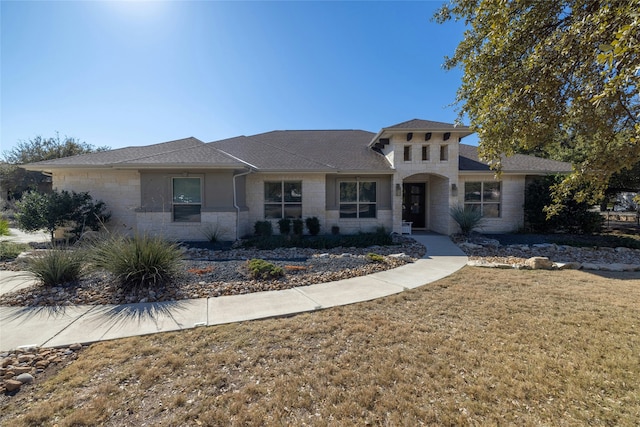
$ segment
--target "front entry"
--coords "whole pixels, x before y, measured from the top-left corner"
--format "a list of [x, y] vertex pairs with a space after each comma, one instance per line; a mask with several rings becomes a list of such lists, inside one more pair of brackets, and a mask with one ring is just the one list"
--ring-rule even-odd
[[426, 183], [403, 183], [403, 203], [402, 220], [408, 222], [412, 222], [413, 228], [425, 228], [426, 212]]

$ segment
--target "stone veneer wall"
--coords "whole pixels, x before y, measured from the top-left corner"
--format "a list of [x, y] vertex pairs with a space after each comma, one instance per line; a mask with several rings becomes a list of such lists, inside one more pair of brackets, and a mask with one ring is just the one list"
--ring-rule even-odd
[[102, 200], [112, 215], [107, 227], [111, 230], [130, 234], [136, 232], [136, 210], [140, 205], [140, 180], [138, 171], [110, 170], [103, 170], [99, 169], [85, 170], [72, 169], [53, 173], [53, 189], [80, 192], [88, 192], [94, 200]]
[[[500, 218], [485, 218], [481, 231], [487, 233], [502, 233], [515, 231], [523, 227], [524, 223], [524, 207], [525, 179], [525, 175], [511, 175], [503, 174], [501, 178], [501, 214]], [[464, 182], [493, 181], [494, 179], [493, 174], [489, 175], [485, 174], [477, 174], [475, 175], [461, 175], [460, 180], [458, 198], [459, 203], [464, 203]]]
[[[327, 224], [325, 205], [326, 185], [325, 174], [275, 174], [255, 173], [246, 176], [246, 203], [248, 208], [248, 212], [246, 226], [246, 234], [252, 233], [255, 222], [264, 220], [264, 181], [302, 181], [302, 215], [303, 219], [314, 216], [319, 218], [321, 226], [321, 233], [330, 232], [331, 224]], [[277, 234], [278, 230], [277, 219], [272, 221], [274, 233]]]
[[138, 232], [153, 235], [160, 235], [170, 239], [184, 241], [203, 241], [207, 240], [207, 231], [211, 229], [216, 230], [220, 233], [220, 240], [235, 241], [236, 212], [201, 212], [201, 222], [195, 223], [188, 223], [172, 222], [172, 216], [171, 212], [137, 212], [137, 218]]

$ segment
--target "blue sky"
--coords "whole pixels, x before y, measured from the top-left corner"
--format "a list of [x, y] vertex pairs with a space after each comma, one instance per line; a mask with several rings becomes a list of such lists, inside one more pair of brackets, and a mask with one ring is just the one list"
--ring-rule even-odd
[[[458, 114], [452, 105], [462, 72], [442, 69], [444, 55], [451, 55], [464, 33], [463, 23], [436, 24], [430, 18], [442, 2], [318, 2], [106, 1], [1, 1], [1, 23], [1, 151], [10, 150], [18, 141], [40, 136], [68, 135], [97, 146], [118, 147], [149, 144], [194, 136], [206, 142], [239, 135], [248, 135], [279, 129], [361, 129], [376, 132], [381, 128], [414, 118], [453, 122]], [[464, 140], [475, 144], [475, 135]]]

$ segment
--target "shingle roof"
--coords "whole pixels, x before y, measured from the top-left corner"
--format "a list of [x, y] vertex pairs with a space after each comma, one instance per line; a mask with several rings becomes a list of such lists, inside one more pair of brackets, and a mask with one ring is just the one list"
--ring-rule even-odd
[[467, 126], [453, 124], [441, 122], [418, 119], [413, 119], [391, 126], [385, 127], [384, 130], [419, 130], [424, 131], [437, 130], [442, 131], [446, 130], [457, 131], [469, 131], [469, 127]]
[[186, 149], [199, 146], [204, 146], [203, 142], [193, 137], [146, 146], [136, 147], [129, 147], [100, 152], [86, 154], [44, 161], [33, 163], [28, 165], [28, 169], [37, 169], [40, 167], [45, 167], [49, 168], [90, 166], [93, 167], [110, 167], [116, 164], [120, 164], [146, 158], [151, 156], [163, 154], [176, 153]]
[[247, 162], [259, 170], [266, 171], [370, 171], [391, 172], [392, 168], [384, 156], [368, 148], [368, 144], [374, 135], [373, 133], [359, 130], [294, 130], [290, 131], [274, 131], [234, 140], [217, 141], [210, 144], [231, 155]]
[[[516, 154], [512, 156], [502, 158], [502, 172], [520, 172], [543, 173], [570, 172], [573, 169], [570, 163], [521, 154]], [[459, 144], [459, 171], [492, 171], [487, 163], [480, 161], [478, 154], [478, 147], [465, 144]]]

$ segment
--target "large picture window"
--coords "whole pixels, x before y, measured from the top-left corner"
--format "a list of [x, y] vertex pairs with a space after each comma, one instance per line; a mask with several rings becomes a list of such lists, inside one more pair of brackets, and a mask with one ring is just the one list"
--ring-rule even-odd
[[275, 182], [264, 182], [264, 197], [265, 203], [264, 205], [265, 219], [280, 219], [284, 218], [297, 219], [302, 217], [302, 181], [277, 181]]
[[470, 207], [474, 209], [480, 210], [483, 216], [489, 218], [496, 218], [500, 217], [501, 213], [500, 198], [501, 200], [501, 187], [500, 182], [465, 182], [465, 192], [464, 201], [465, 207]]
[[201, 179], [197, 177], [179, 178], [177, 177], [172, 179], [173, 222], [201, 222], [201, 206], [202, 200]]
[[364, 181], [362, 182], [340, 182], [339, 187], [339, 192], [340, 218], [376, 218], [376, 182], [372, 181]]

